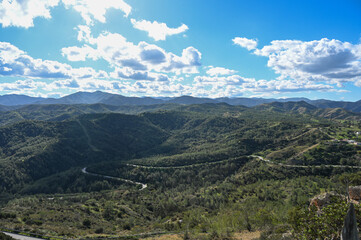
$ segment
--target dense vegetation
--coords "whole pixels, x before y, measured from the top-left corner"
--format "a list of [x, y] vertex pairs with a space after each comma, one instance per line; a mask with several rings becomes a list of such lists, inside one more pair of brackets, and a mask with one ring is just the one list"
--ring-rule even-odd
[[[321, 110], [301, 101], [301, 103], [271, 104], [250, 108], [223, 104], [138, 106], [131, 108], [102, 105], [33, 105], [0, 114], [0, 121], [3, 125], [0, 130], [0, 200], [2, 204], [0, 214], [0, 224], [7, 228], [36, 232], [48, 236], [85, 237], [131, 235], [147, 232], [178, 232], [186, 237], [200, 239], [231, 239], [236, 232], [262, 230], [261, 239], [279, 239], [282, 235], [294, 233], [294, 240], [304, 223], [295, 221], [295, 216], [312, 216], [306, 210], [311, 197], [326, 191], [344, 192], [343, 180], [346, 176], [356, 182], [358, 169], [351, 166], [360, 166], [360, 146], [343, 143], [343, 139], [359, 140], [355, 133], [361, 128], [359, 115], [343, 111]], [[97, 175], [86, 174], [80, 170], [84, 168]], [[133, 182], [148, 184], [145, 189]], [[334, 167], [330, 165], [347, 165], [351, 167]], [[127, 116], [118, 112], [135, 113]], [[262, 161], [257, 156], [263, 156], [267, 161]], [[112, 176], [117, 178], [105, 178], [100, 175]]]

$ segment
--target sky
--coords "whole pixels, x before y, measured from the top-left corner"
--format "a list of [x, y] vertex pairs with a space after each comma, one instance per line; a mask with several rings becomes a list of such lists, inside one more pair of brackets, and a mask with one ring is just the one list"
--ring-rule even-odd
[[279, 0], [226, 0], [183, 0], [179, 1], [169, 0], [0, 0], [0, 95], [13, 94], [47, 97], [59, 97], [80, 91], [101, 91], [130, 96], [166, 97], [188, 95], [199, 97], [253, 97], [276, 98], [305, 97], [311, 99], [322, 99], [356, 101], [361, 99], [361, 2], [357, 0], [295, 0], [291, 1]]

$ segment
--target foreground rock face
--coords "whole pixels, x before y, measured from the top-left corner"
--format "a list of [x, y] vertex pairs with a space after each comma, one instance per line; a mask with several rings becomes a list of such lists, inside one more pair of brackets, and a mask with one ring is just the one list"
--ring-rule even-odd
[[360, 201], [361, 199], [361, 186], [353, 186], [349, 187], [349, 193], [350, 199], [356, 201]]
[[354, 206], [351, 202], [349, 209], [345, 218], [344, 225], [341, 234], [341, 240], [359, 240], [359, 238], [357, 226], [357, 221]]

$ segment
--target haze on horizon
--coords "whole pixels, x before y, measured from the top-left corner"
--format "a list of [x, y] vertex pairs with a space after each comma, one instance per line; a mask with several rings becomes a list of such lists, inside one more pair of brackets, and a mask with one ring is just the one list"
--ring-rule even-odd
[[231, 1], [202, 0], [198, 1], [132, 0], [109, 0], [105, 1], [87, 0], [0, 0], [0, 94], [21, 94], [46, 97], [58, 97], [81, 91], [101, 91], [129, 96], [148, 96], [157, 97], [190, 95], [197, 97], [253, 97], [276, 98], [305, 97], [311, 99], [324, 99], [354, 101], [360, 100], [361, 74], [361, 14], [361, 4], [355, 0], [335, 1], [264, 1]]

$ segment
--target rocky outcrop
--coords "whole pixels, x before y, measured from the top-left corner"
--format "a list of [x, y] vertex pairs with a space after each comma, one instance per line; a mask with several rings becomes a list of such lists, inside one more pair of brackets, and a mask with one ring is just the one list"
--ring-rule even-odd
[[[316, 206], [318, 209], [319, 210], [331, 203], [334, 198], [344, 198], [345, 200], [345, 196], [334, 192], [325, 192], [327, 193], [323, 193], [312, 198], [310, 202], [310, 206]], [[355, 203], [359, 203], [361, 200], [361, 186], [350, 186], [349, 189], [349, 196], [351, 201]]]
[[323, 193], [319, 195], [318, 195], [311, 199], [310, 204], [310, 206], [316, 206], [318, 209], [319, 210], [326, 206], [330, 203], [331, 203], [334, 198], [342, 198], [343, 196], [334, 192], [325, 192], [327, 193]]
[[350, 186], [349, 189], [349, 193], [350, 199], [356, 201], [360, 201], [361, 199], [361, 186]]
[[341, 240], [359, 240], [357, 225], [356, 213], [355, 212], [354, 206], [351, 202], [349, 209], [345, 218], [344, 224], [343, 228], [341, 232]]

